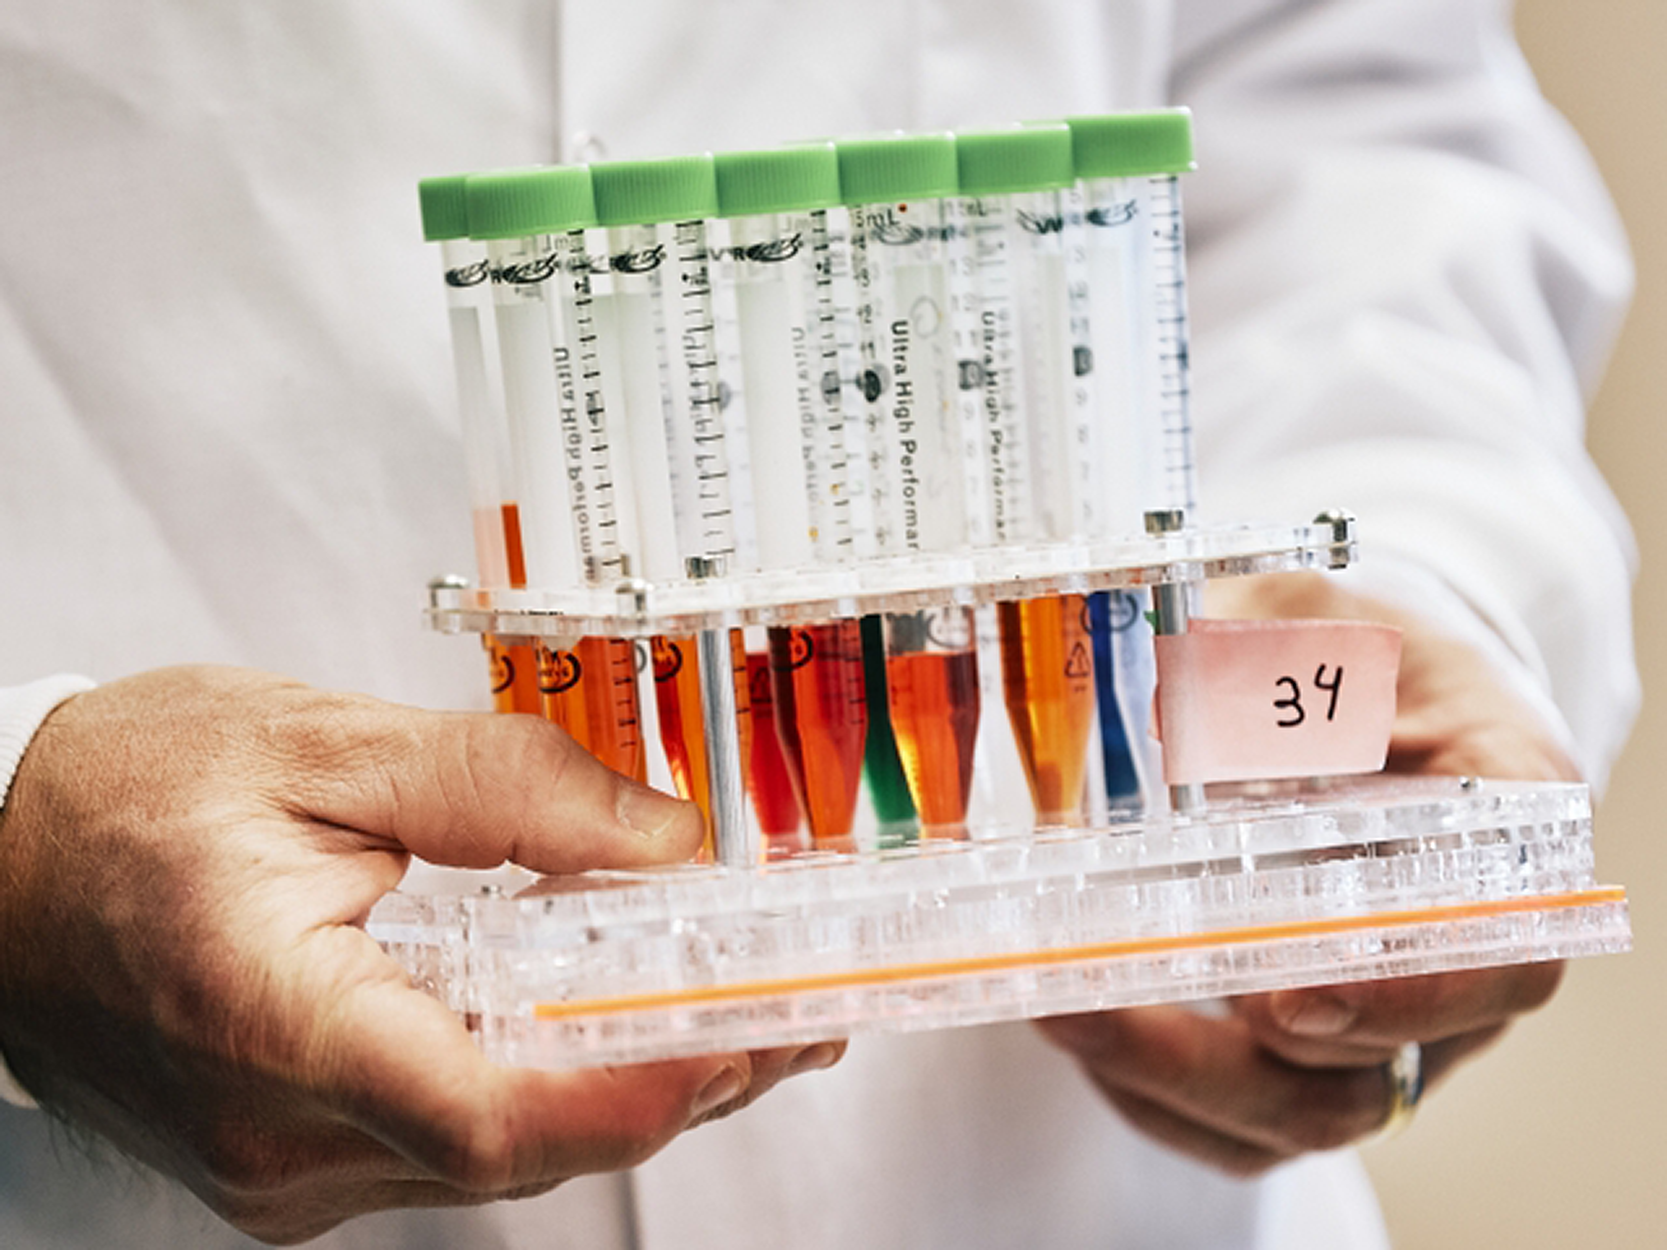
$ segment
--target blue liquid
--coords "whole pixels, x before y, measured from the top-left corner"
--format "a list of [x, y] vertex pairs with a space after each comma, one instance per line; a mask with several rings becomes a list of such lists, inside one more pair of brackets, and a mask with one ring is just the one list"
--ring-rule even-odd
[[1089, 596], [1088, 602], [1094, 655], [1094, 671], [1106, 793], [1109, 806], [1115, 811], [1139, 809], [1141, 797], [1139, 776], [1127, 729], [1119, 705], [1117, 693], [1117, 671], [1113, 640], [1114, 634], [1134, 623], [1140, 615], [1139, 597], [1127, 592], [1098, 592]]

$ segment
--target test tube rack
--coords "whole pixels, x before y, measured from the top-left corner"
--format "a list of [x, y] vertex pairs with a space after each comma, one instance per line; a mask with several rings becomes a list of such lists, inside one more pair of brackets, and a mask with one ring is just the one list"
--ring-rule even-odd
[[[883, 625], [885, 660], [945, 659], [936, 681], [1032, 677], [1026, 613], [1080, 649], [1096, 628], [1085, 594], [1127, 591], [1126, 656], [1154, 652], [1139, 611], [1149, 599], [1156, 634], [1184, 634], [1204, 581], [1253, 574], [1346, 568], [1358, 555], [1354, 519], [1338, 511], [1298, 525], [1197, 526], [1195, 518], [1179, 173], [1192, 167], [1190, 121], [1174, 110], [971, 134], [875, 137], [826, 146], [436, 179], [424, 184], [424, 234], [441, 243], [482, 584], [447, 576], [430, 583], [429, 626], [486, 638], [493, 655], [547, 658], [599, 644], [607, 680], [646, 712], [628, 662], [650, 640], [693, 639], [694, 664], [679, 650], [676, 724], [705, 754], [675, 779], [708, 812], [716, 862], [541, 880], [512, 869], [384, 898], [366, 925], [419, 985], [459, 1012], [493, 1060], [548, 1068], [605, 1064], [1620, 951], [1630, 944], [1625, 892], [1597, 884], [1585, 786], [1382, 775], [1214, 785], [1157, 783], [1140, 725], [1119, 728], [1137, 777], [1136, 815], [1055, 767], [1045, 803], [1033, 750], [1023, 818], [967, 806], [967, 779], [980, 757], [933, 705], [912, 728], [950, 726], [937, 771], [962, 787], [952, 816], [926, 819], [933, 787], [909, 778], [921, 836], [906, 845], [854, 834], [848, 804], [819, 828], [807, 796], [817, 751], [798, 739], [795, 782], [814, 849], [768, 856], [743, 793], [745, 725], [736, 649], [755, 626], [770, 636], [769, 685], [797, 696], [796, 635], [833, 625], [832, 666], [847, 674], [857, 620]], [[499, 687], [500, 710], [538, 710], [566, 726], [577, 670], [554, 665], [526, 708]], [[965, 718], [1014, 744], [1034, 703], [1025, 687], [1017, 714]], [[1134, 722], [1151, 693], [1148, 666], [1098, 708], [1115, 700]], [[997, 620], [999, 643], [976, 637], [978, 614]], [[740, 384], [739, 417], [725, 406], [724, 377]], [[777, 692], [774, 727], [796, 723]], [[859, 791], [842, 754], [844, 799]], [[838, 687], [850, 708], [876, 697]], [[934, 638], [927, 615], [957, 626]]]
[[[1160, 812], [1087, 830], [978, 829], [970, 841], [924, 841], [900, 848], [538, 880], [528, 873], [439, 893], [390, 895], [373, 911], [368, 928], [420, 985], [458, 1011], [495, 1061], [554, 1068], [634, 1061], [877, 1032], [906, 1031], [1622, 951], [1630, 944], [1625, 894], [1594, 877], [1590, 798], [1584, 785], [1380, 776], [1212, 787], [1198, 812]], [[847, 613], [1044, 593], [1128, 586], [1185, 585], [1203, 576], [1343, 566], [1357, 551], [1352, 521], [1334, 516], [1304, 527], [1195, 529], [1124, 543], [1122, 563], [1096, 564], [1106, 551], [1056, 550], [1002, 559], [1002, 579], [960, 580], [947, 562], [939, 585], [888, 586], [885, 569], [843, 570], [806, 600], [699, 583], [632, 588], [628, 602], [576, 592], [481, 592], [444, 579], [431, 590], [430, 622], [436, 629], [547, 637], [604, 629], [617, 636], [819, 618], [832, 605]]]

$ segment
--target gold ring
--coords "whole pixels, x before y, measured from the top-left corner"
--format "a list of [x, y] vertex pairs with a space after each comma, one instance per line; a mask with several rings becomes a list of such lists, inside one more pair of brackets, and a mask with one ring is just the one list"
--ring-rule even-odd
[[1421, 1046], [1416, 1041], [1403, 1044], [1385, 1067], [1390, 1089], [1390, 1103], [1388, 1113], [1375, 1139], [1382, 1140], [1399, 1134], [1412, 1122], [1424, 1089], [1424, 1079]]

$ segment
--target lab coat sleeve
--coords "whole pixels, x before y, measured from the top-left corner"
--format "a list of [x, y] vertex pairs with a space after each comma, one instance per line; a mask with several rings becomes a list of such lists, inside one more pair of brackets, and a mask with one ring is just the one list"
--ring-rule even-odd
[[1626, 521], [1583, 447], [1584, 401], [1599, 375], [1631, 290], [1631, 266], [1615, 213], [1586, 151], [1539, 93], [1513, 37], [1504, 0], [1201, 0], [1178, 6], [1172, 98], [1194, 108], [1200, 171], [1188, 182], [1195, 411], [1202, 501], [1210, 518], [1290, 517], [1341, 506], [1358, 515], [1363, 539], [1358, 588], [1420, 609], [1482, 649], [1545, 716], [1594, 785], [1603, 782], [1639, 701], [1628, 606], [1635, 555]]
[[[66, 699], [91, 687], [94, 683], [84, 678], [71, 675], [59, 675], [16, 687], [0, 687], [0, 815], [4, 810], [4, 804], [17, 768], [35, 732], [48, 715]], [[18, 1106], [34, 1106], [33, 1101], [16, 1082], [0, 1055], [0, 1099]], [[4, 825], [0, 823], [0, 836], [4, 835]]]

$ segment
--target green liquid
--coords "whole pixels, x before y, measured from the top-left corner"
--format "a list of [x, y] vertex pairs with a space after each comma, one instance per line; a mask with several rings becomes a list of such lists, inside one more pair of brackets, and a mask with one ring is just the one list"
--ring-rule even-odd
[[863, 771], [880, 830], [881, 846], [891, 846], [913, 841], [918, 831], [916, 812], [893, 735], [889, 714], [883, 621], [879, 615], [869, 615], [861, 620], [865, 687], [869, 713]]

